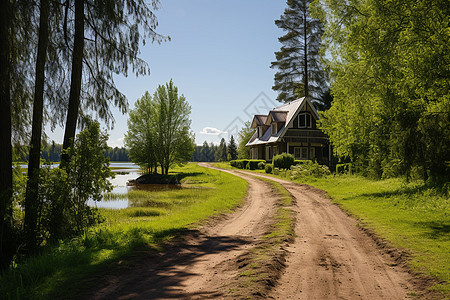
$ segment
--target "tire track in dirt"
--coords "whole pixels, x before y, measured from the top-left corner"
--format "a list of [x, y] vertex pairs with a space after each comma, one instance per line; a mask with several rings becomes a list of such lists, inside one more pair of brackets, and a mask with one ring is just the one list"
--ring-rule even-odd
[[[106, 278], [106, 282], [103, 286], [86, 298], [95, 299], [213, 299], [226, 297], [228, 285], [236, 281], [238, 277], [237, 258], [249, 251], [266, 232], [272, 221], [277, 197], [270, 185], [251, 176], [230, 171], [222, 170], [245, 179], [249, 184], [245, 203], [233, 213], [218, 221], [213, 222], [196, 231], [189, 233], [182, 240], [173, 244], [171, 248], [159, 255], [149, 254], [144, 259], [140, 258], [131, 266], [118, 275], [111, 275]], [[200, 166], [210, 167], [207, 163]]]
[[[413, 277], [402, 268], [397, 266], [391, 257], [382, 253], [377, 247], [373, 239], [363, 232], [357, 226], [357, 221], [344, 212], [320, 191], [314, 188], [267, 176], [250, 173], [253, 175], [267, 178], [280, 183], [291, 193], [296, 200], [296, 206], [292, 209], [296, 212], [297, 223], [295, 229], [296, 237], [294, 242], [287, 247], [289, 254], [287, 260], [287, 266], [278, 283], [270, 295], [274, 299], [407, 299], [409, 294], [414, 292]], [[243, 174], [251, 174], [247, 172], [239, 172]]]

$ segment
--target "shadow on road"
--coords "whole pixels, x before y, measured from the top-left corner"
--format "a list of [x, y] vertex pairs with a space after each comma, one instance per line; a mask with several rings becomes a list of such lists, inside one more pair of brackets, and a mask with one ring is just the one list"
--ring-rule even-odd
[[245, 244], [250, 244], [250, 241], [240, 238], [224, 236], [206, 236], [195, 230], [186, 232], [186, 238], [167, 247], [166, 251], [162, 254], [145, 254], [134, 262], [125, 270], [118, 274], [108, 277], [105, 283], [96, 291], [86, 298], [93, 299], [173, 299], [185, 298], [208, 299], [216, 298], [222, 295], [216, 291], [208, 291], [206, 287], [204, 292], [192, 294], [186, 294], [183, 282], [185, 278], [199, 275], [192, 272], [189, 267], [195, 263], [202, 260], [205, 255], [224, 253], [231, 251]]

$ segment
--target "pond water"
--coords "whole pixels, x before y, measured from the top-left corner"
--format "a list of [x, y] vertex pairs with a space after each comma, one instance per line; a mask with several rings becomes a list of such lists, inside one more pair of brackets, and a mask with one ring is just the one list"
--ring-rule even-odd
[[[109, 165], [114, 169], [112, 170], [115, 174], [115, 178], [109, 180], [113, 186], [111, 193], [125, 194], [133, 190], [143, 190], [151, 192], [154, 191], [166, 191], [176, 189], [180, 189], [182, 185], [154, 184], [139, 184], [131, 186], [127, 186], [128, 180], [135, 179], [141, 175], [139, 167], [135, 164], [130, 162], [119, 163], [113, 162]], [[91, 206], [100, 208], [123, 209], [128, 207], [131, 205], [127, 199], [119, 199], [117, 200], [88, 201], [88, 205]]]
[[[115, 178], [109, 180], [113, 186], [112, 193], [118, 193], [123, 194], [127, 193], [130, 188], [127, 184], [128, 180], [136, 178], [140, 176], [140, 171], [139, 166], [133, 163], [129, 162], [117, 163], [119, 162], [111, 162], [109, 166], [115, 169], [111, 170], [115, 173]], [[121, 209], [126, 208], [130, 205], [128, 199], [117, 199], [119, 200], [97, 201], [89, 200], [87, 204], [93, 207], [104, 208]]]

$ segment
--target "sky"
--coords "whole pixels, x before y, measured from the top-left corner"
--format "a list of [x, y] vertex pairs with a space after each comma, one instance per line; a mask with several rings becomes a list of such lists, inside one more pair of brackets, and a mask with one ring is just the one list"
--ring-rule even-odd
[[[270, 68], [271, 62], [275, 60], [274, 52], [279, 50], [281, 46], [277, 38], [284, 33], [273, 23], [282, 15], [286, 5], [284, 1], [262, 0], [161, 0], [160, 9], [155, 12], [159, 25], [156, 32], [170, 37], [172, 41], [159, 44], [147, 42], [145, 46], [141, 46], [141, 57], [150, 65], [150, 75], [137, 77], [133, 74], [127, 77], [116, 77], [115, 82], [119, 90], [126, 95], [130, 109], [134, 108], [134, 102], [148, 90], [152, 95], [157, 87], [173, 79], [174, 83], [192, 106], [191, 117], [192, 123], [191, 128], [195, 136], [196, 145], [205, 142], [219, 143], [221, 138], [228, 140], [232, 135], [237, 139], [237, 133], [245, 121], [251, 121], [252, 116], [257, 113], [264, 113], [280, 104], [275, 100], [277, 95], [272, 89], [275, 70]], [[117, 109], [112, 108], [115, 120], [114, 128], [108, 131], [110, 137], [108, 143], [111, 147], [123, 147], [123, 137], [127, 130], [127, 115], [122, 115]], [[48, 137], [62, 144], [63, 128], [57, 128], [53, 133], [47, 128]]]

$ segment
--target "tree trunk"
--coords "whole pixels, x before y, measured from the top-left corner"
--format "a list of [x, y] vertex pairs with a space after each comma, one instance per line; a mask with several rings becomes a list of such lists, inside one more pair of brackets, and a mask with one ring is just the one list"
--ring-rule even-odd
[[12, 14], [9, 0], [0, 0], [0, 145], [1, 143], [0, 152], [0, 268], [4, 268], [8, 266], [14, 253], [14, 244], [12, 240], [12, 160], [11, 131], [11, 99], [10, 91], [11, 87], [10, 70], [10, 41], [11, 19]]
[[[63, 145], [63, 150], [67, 150], [72, 144], [75, 136], [80, 102], [80, 98], [82, 77], [84, 42], [84, 0], [75, 0], [75, 23], [74, 46], [72, 56], [72, 64], [71, 83], [68, 108]], [[70, 159], [67, 153], [62, 153], [61, 160], [61, 166], [64, 167]]]
[[37, 56], [35, 85], [32, 122], [32, 131], [29, 156], [28, 173], [28, 179], [26, 191], [25, 208], [25, 229], [27, 249], [30, 253], [34, 252], [38, 246], [37, 241], [37, 231], [39, 204], [40, 200], [38, 195], [39, 181], [39, 171], [41, 151], [40, 152], [41, 144], [43, 113], [44, 87], [46, 58], [49, 36], [49, 0], [42, 0], [40, 3], [40, 15], [39, 34]]
[[304, 41], [304, 85], [305, 97], [309, 97], [309, 91], [308, 64], [308, 58], [307, 49], [308, 51], [307, 42], [308, 44], [307, 37], [307, 16], [306, 11], [305, 9], [303, 16], [303, 23], [304, 21], [303, 27], [304, 25], [303, 29], [304, 37], [303, 35]]

